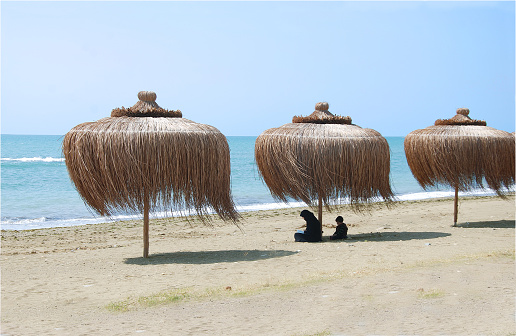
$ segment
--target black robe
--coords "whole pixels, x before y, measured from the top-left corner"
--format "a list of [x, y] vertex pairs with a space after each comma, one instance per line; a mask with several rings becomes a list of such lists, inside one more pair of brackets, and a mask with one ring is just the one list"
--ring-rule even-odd
[[306, 229], [303, 233], [297, 233], [293, 236], [295, 236], [295, 241], [300, 242], [318, 242], [322, 241], [322, 227], [320, 223], [314, 215], [314, 214], [304, 209], [301, 214], [304, 218], [307, 224]]

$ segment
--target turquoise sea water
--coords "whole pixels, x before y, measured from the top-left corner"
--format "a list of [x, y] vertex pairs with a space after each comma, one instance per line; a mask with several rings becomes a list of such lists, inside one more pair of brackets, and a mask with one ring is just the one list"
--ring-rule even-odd
[[[1, 229], [19, 230], [98, 223], [106, 220], [94, 214], [83, 202], [74, 188], [69, 178], [61, 151], [63, 136], [31, 135], [1, 135]], [[232, 189], [233, 197], [240, 211], [248, 211], [288, 207], [283, 203], [278, 203], [273, 199], [264, 183], [260, 179], [254, 159], [254, 144], [256, 137], [227, 137], [231, 151]], [[391, 152], [391, 183], [394, 191], [400, 200], [452, 196], [453, 191], [443, 189], [432, 191], [423, 191], [411, 174], [405, 158], [402, 137], [387, 137]], [[138, 218], [140, 217], [120, 215], [112, 219]], [[469, 194], [493, 194], [488, 191], [479, 190]], [[304, 203], [294, 202], [289, 206], [302, 206]], [[166, 214], [155, 214], [155, 216], [162, 216]]]

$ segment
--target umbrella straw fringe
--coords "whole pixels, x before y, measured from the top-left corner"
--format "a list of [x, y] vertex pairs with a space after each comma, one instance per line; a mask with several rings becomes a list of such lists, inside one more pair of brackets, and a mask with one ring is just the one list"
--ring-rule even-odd
[[337, 204], [339, 199], [349, 199], [353, 210], [361, 210], [363, 205], [383, 199], [390, 202], [394, 197], [389, 183], [390, 163], [390, 153], [387, 141], [377, 132], [371, 129], [363, 129], [354, 125], [347, 125], [298, 123], [285, 125], [267, 130], [258, 137], [255, 144], [255, 159], [261, 176], [275, 198], [286, 203], [291, 198], [305, 202], [308, 206], [317, 207], [319, 196], [327, 210]]
[[203, 222], [209, 223], [211, 209], [223, 219], [237, 222], [239, 217], [232, 199], [230, 189], [230, 165], [229, 148], [226, 138], [214, 127], [197, 123], [181, 118], [140, 118], [118, 117], [116, 118], [105, 118], [93, 123], [80, 124], [65, 135], [63, 143], [63, 151], [70, 177], [83, 200], [99, 214], [109, 216], [117, 212], [143, 213], [146, 194], [149, 198], [150, 211], [177, 211], [186, 217], [188, 209], [194, 209]]
[[432, 126], [422, 130], [412, 131], [405, 139], [404, 146], [408, 164], [414, 176], [422, 187], [426, 189], [438, 185], [448, 185], [461, 191], [466, 191], [476, 187], [484, 188], [485, 183], [499, 195], [503, 196], [506, 190], [514, 185], [515, 175], [515, 145], [514, 138], [511, 134], [485, 126]]

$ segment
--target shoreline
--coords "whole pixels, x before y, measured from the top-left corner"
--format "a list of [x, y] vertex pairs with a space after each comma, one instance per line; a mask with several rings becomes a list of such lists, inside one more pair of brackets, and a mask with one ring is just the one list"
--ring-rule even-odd
[[[435, 196], [437, 197], [411, 199], [405, 200], [397, 200], [391, 203], [386, 203], [382, 201], [374, 202], [366, 205], [358, 212], [351, 209], [349, 205], [344, 203], [338, 206], [337, 210], [328, 211], [323, 208], [324, 217], [322, 226], [334, 227], [325, 223], [328, 215], [336, 217], [338, 213], [342, 212], [366, 215], [379, 209], [394, 211], [398, 205], [411, 204], [418, 204], [421, 202], [434, 202], [453, 201], [453, 196]], [[23, 229], [6, 229], [0, 228], [0, 233], [8, 235], [10, 231], [18, 233], [60, 229], [75, 229], [85, 227], [98, 225], [127, 224], [131, 226], [135, 223], [139, 222], [143, 222], [143, 217], [140, 218], [120, 219], [109, 220], [107, 217], [105, 222], [91, 223], [63, 226]], [[274, 208], [243, 210], [239, 212], [243, 219], [246, 217], [256, 213], [262, 213], [282, 211], [300, 211], [304, 208], [316, 213], [318, 209], [312, 208], [301, 202], [293, 202], [289, 204], [283, 203], [265, 203], [279, 206]], [[177, 216], [161, 216], [153, 214], [150, 219], [151, 223], [154, 221], [161, 222], [165, 221], [174, 223], [179, 222], [189, 225], [189, 223], [198, 222], [197, 215]], [[459, 207], [462, 200], [497, 199], [506, 201], [515, 198], [514, 202], [516, 206], [516, 194], [512, 192], [505, 195], [505, 199], [495, 195], [467, 195], [459, 196]], [[205, 224], [208, 228], [213, 225], [218, 226], [236, 226], [229, 222], [224, 222], [215, 214], [211, 214], [211, 223]], [[132, 215], [132, 217], [140, 217], [140, 215]], [[459, 211], [459, 221], [460, 219], [460, 209]], [[97, 219], [102, 219], [105, 217], [100, 217]], [[300, 203], [299, 205], [294, 203]]]
[[[323, 243], [296, 243], [293, 239], [295, 230], [304, 226], [298, 208], [249, 212], [244, 214], [241, 228], [215, 219], [212, 226], [204, 226], [192, 219], [152, 219], [150, 225], [150, 259], [142, 258], [142, 221], [131, 221], [25, 231], [2, 231], [2, 335], [68, 335], [73, 334], [108, 335], [125, 335], [137, 332], [149, 335], [238, 335], [254, 333], [265, 335], [362, 335], [373, 334], [464, 335], [485, 334], [506, 336], [516, 332], [514, 298], [515, 196], [508, 196], [507, 201], [496, 197], [461, 198], [459, 204], [459, 226], [453, 227], [453, 200], [449, 198], [401, 202], [390, 210], [383, 206], [376, 206], [368, 213], [357, 214], [344, 207], [338, 212], [324, 213]], [[344, 215], [351, 239], [333, 242], [327, 238], [334, 232], [334, 217]], [[309, 315], [319, 317], [309, 324], [298, 323]]]
[[[87, 218], [60, 219], [51, 221], [51, 223], [61, 222], [64, 223], [60, 225], [44, 224], [39, 224], [43, 227], [29, 227], [34, 225], [28, 224], [37, 222], [38, 218], [21, 220], [26, 224], [5, 223], [3, 220], [0, 231], [26, 231], [44, 229], [71, 227], [128, 221], [142, 220], [141, 215], [134, 215], [116, 215], [110, 218], [99, 216]], [[310, 208], [302, 202], [295, 201], [290, 203], [275, 202], [273, 203], [263, 203], [237, 206], [237, 211], [242, 214], [250, 212], [276, 210], [299, 208], [303, 207]], [[433, 200], [453, 198], [454, 191], [426, 191], [420, 192], [397, 195], [393, 204], [410, 201], [418, 201]], [[479, 197], [498, 197], [494, 191], [477, 189], [469, 192], [459, 192], [459, 203], [461, 199]], [[177, 214], [163, 212], [151, 213], [151, 219], [182, 218], [195, 218], [195, 215], [191, 215], [181, 216]], [[382, 201], [377, 201], [369, 204], [374, 207], [378, 205], [386, 204]], [[510, 191], [505, 194], [508, 197], [516, 195], [514, 191]], [[341, 203], [341, 207], [346, 207], [348, 203]], [[41, 217], [44, 222], [47, 218]], [[18, 224], [22, 228], [17, 228]]]

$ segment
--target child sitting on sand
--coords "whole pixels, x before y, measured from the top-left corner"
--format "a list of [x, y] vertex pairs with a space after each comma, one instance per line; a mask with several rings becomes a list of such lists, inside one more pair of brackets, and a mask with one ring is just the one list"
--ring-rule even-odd
[[344, 223], [343, 222], [343, 218], [342, 216], [338, 216], [335, 221], [336, 221], [337, 225], [335, 233], [331, 236], [330, 235], [330, 240], [346, 239], [347, 237], [348, 228], [346, 224]]

